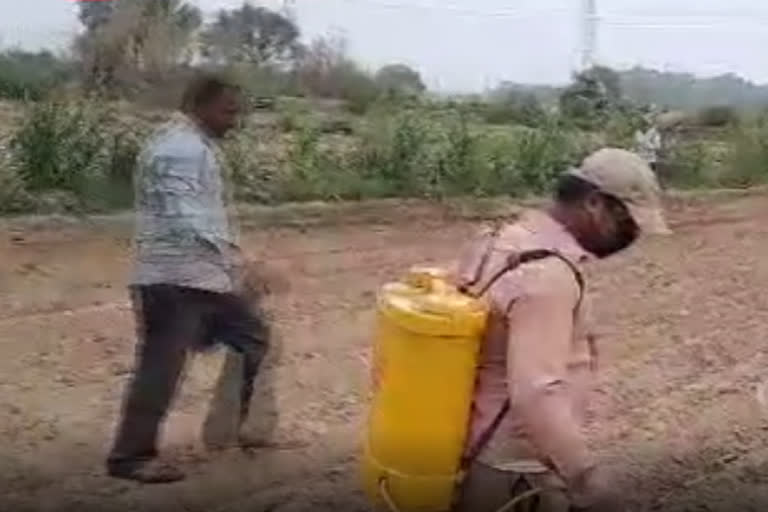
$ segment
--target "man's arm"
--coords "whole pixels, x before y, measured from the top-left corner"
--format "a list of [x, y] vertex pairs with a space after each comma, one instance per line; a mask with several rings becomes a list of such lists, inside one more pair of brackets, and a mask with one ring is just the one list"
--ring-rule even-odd
[[568, 375], [568, 369], [574, 325], [574, 312], [579, 300], [581, 290], [572, 272], [563, 262], [553, 258], [529, 264], [521, 268], [524, 292], [507, 301], [508, 306], [507, 314], [509, 329], [508, 354], [508, 380], [512, 405], [535, 448], [566, 482], [574, 509], [592, 512], [615, 512], [622, 509], [612, 484], [604, 469], [595, 463], [574, 413], [574, 403]]
[[566, 482], [576, 481], [581, 474], [591, 468], [594, 463], [574, 412], [567, 367], [570, 358], [574, 324], [574, 311], [581, 293], [571, 270], [560, 260], [551, 259], [530, 264], [523, 268], [525, 284], [523, 294], [515, 298], [508, 311], [509, 338], [508, 347], [508, 376], [512, 405], [523, 424], [529, 438], [539, 452], [549, 460]]

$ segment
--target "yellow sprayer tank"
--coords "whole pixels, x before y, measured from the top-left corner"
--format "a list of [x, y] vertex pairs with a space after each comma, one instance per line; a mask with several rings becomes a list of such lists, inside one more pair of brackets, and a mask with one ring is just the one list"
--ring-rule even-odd
[[467, 432], [479, 349], [487, 315], [484, 303], [460, 293], [447, 283], [444, 273], [438, 269], [412, 269], [405, 281], [385, 284], [378, 296], [378, 321], [373, 358], [374, 387], [367, 428], [364, 439], [363, 472], [365, 492], [380, 510], [394, 509], [404, 512], [442, 512], [450, 510]]

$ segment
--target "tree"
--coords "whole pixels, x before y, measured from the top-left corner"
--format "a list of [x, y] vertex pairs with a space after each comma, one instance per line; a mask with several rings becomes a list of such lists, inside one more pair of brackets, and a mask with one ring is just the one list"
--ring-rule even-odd
[[79, 19], [90, 33], [109, 21], [114, 10], [115, 2], [110, 1], [86, 2], [79, 2]]
[[188, 32], [196, 29], [202, 24], [202, 16], [199, 8], [191, 4], [178, 0], [144, 0], [138, 3], [143, 4], [142, 16], [145, 21], [161, 20], [166, 21], [171, 27]]
[[495, 93], [489, 101], [484, 103], [484, 113], [486, 121], [492, 124], [502, 124], [513, 123], [533, 127], [539, 126], [546, 117], [546, 112], [537, 97], [531, 93], [511, 88], [505, 91]]
[[575, 75], [573, 83], [564, 90], [560, 97], [560, 109], [563, 115], [576, 121], [587, 127], [603, 118], [611, 108], [619, 107], [621, 98], [620, 79], [616, 73], [607, 68], [594, 68]]
[[408, 66], [403, 64], [393, 64], [382, 67], [376, 74], [375, 79], [380, 88], [391, 94], [396, 94], [417, 95], [425, 91], [426, 87], [419, 73]]
[[260, 66], [282, 64], [295, 58], [300, 49], [299, 41], [300, 31], [297, 25], [284, 15], [264, 7], [257, 7], [245, 2], [239, 9], [219, 11], [216, 21], [207, 28], [202, 35], [202, 46], [204, 55], [217, 63], [248, 63]]
[[379, 96], [380, 91], [374, 79], [347, 56], [347, 45], [344, 38], [336, 36], [316, 38], [303, 53], [297, 63], [297, 74], [300, 86], [308, 94], [321, 97], [343, 99], [347, 101], [350, 109], [357, 113], [363, 113], [368, 107]]
[[112, 0], [108, 1], [93, 1], [89, 2], [81, 1], [79, 5], [79, 18], [81, 22], [89, 32], [94, 32], [112, 23], [116, 16], [129, 10], [135, 17], [143, 22], [153, 23], [159, 21], [167, 22], [169, 27], [187, 32], [197, 29], [202, 24], [202, 15], [199, 9], [193, 5], [179, 0]]
[[0, 98], [27, 99], [40, 100], [52, 89], [58, 85], [69, 80], [74, 70], [70, 61], [56, 56], [48, 51], [33, 52], [17, 49], [0, 52]]
[[610, 101], [615, 102], [621, 99], [622, 95], [621, 78], [617, 72], [610, 68], [603, 66], [596, 66], [586, 72], [604, 88], [604, 93]]
[[80, 2], [80, 20], [88, 30], [74, 43], [86, 68], [86, 81], [89, 86], [113, 87], [121, 74], [133, 75], [137, 72], [162, 72], [178, 64], [180, 59], [190, 59], [188, 50], [192, 35], [202, 22], [202, 15], [198, 8], [181, 0], [112, 0], [108, 2]]
[[143, 68], [152, 71], [164, 71], [176, 65], [181, 61], [190, 61], [192, 56], [188, 50], [194, 33], [202, 24], [202, 15], [199, 9], [193, 5], [180, 0], [144, 0], [145, 5], [140, 17], [143, 22], [143, 29], [138, 30], [134, 37], [135, 54], [142, 59]]

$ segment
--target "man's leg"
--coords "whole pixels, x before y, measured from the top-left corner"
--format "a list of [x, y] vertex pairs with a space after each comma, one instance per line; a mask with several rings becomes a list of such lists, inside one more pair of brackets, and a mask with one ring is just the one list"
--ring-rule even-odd
[[168, 411], [186, 360], [187, 350], [199, 337], [201, 321], [199, 312], [185, 289], [164, 285], [139, 287], [131, 292], [136, 316], [138, 339], [136, 367], [124, 400], [121, 419], [114, 444], [107, 461], [108, 471], [111, 476], [149, 483], [173, 482], [184, 478], [183, 472], [152, 460], [157, 456], [156, 444], [159, 428]]
[[528, 475], [496, 469], [476, 461], [470, 468], [461, 487], [458, 501], [455, 512], [495, 512], [524, 494], [539, 488], [542, 491], [523, 499], [507, 512], [568, 512], [568, 502], [561, 490], [547, 486], [549, 481], [536, 475]]
[[552, 472], [536, 474], [527, 474], [526, 478], [532, 487], [543, 489], [539, 497], [539, 512], [568, 512], [571, 508], [571, 503], [567, 493], [567, 489], [561, 478]]
[[222, 366], [202, 429], [202, 439], [207, 449], [223, 449], [236, 446], [240, 427], [240, 392], [242, 384], [243, 364], [243, 356], [227, 346], [223, 366]]
[[[223, 344], [234, 350], [237, 354], [228, 354], [224, 372], [236, 372], [235, 381], [237, 399], [235, 429], [238, 436], [243, 423], [247, 420], [254, 390], [254, 382], [270, 345], [270, 329], [264, 314], [258, 304], [250, 303], [235, 294], [211, 294], [210, 300], [213, 316], [210, 326], [211, 330], [209, 334], [215, 341]], [[212, 421], [221, 422], [226, 418], [211, 418], [209, 414], [205, 431], [213, 429]], [[226, 444], [223, 439], [211, 444]]]

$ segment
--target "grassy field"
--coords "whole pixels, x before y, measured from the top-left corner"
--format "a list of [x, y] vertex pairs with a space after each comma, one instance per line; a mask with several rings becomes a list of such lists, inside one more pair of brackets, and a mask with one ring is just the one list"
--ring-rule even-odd
[[[250, 111], [237, 131], [223, 145], [241, 203], [261, 205], [314, 201], [336, 202], [388, 198], [416, 198], [443, 201], [451, 198], [526, 197], [542, 195], [560, 172], [577, 163], [588, 153], [604, 145], [632, 148], [632, 116], [617, 113], [596, 127], [586, 129], [553, 112], [529, 126], [495, 119], [482, 104], [426, 100], [374, 102], [363, 115], [352, 113], [344, 102], [280, 98], [268, 107]], [[7, 213], [95, 213], [127, 208], [131, 203], [131, 179], [137, 152], [155, 127], [167, 119], [171, 112], [124, 102], [105, 102], [75, 96], [71, 98], [28, 103], [0, 102], [0, 148], [0, 208]], [[768, 131], [761, 119], [744, 119], [737, 124], [706, 129], [693, 123], [664, 132], [666, 143], [659, 173], [668, 186], [678, 188], [741, 188], [762, 184], [768, 174]]]

